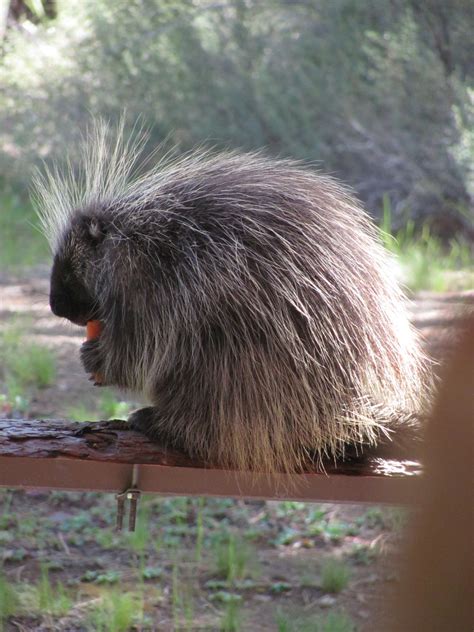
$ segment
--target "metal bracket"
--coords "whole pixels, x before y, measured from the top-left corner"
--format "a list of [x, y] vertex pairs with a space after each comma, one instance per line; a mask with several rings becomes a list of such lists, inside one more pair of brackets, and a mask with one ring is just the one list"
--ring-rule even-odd
[[116, 530], [121, 531], [123, 527], [123, 523], [125, 511], [125, 504], [128, 499], [130, 504], [129, 513], [128, 529], [131, 533], [135, 531], [137, 511], [138, 503], [141, 493], [137, 486], [138, 480], [138, 465], [134, 463], [132, 473], [132, 481], [131, 486], [124, 491], [116, 495], [117, 505], [117, 509]]

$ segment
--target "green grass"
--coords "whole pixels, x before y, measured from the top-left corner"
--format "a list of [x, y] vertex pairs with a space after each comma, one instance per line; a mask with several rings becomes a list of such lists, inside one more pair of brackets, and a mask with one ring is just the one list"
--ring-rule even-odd
[[[288, 557], [288, 577], [275, 575], [265, 563], [259, 571], [259, 581], [246, 578], [252, 571], [256, 550], [237, 529], [246, 525], [250, 515], [259, 515], [258, 527], [263, 528], [267, 520], [273, 521], [281, 508], [294, 529], [305, 535], [309, 522], [330, 521], [326, 511], [316, 507], [270, 505], [267, 516], [263, 510], [225, 500], [143, 497], [140, 502], [137, 533], [114, 534], [113, 527], [115, 506], [114, 499], [94, 494], [58, 494], [48, 501], [53, 510], [38, 513], [35, 507], [25, 516], [12, 501], [16, 493], [0, 494], [0, 513], [4, 519], [0, 536], [0, 549], [9, 551], [8, 562], [36, 569], [36, 559], [49, 559], [48, 570], [43, 569], [35, 585], [20, 581], [12, 587], [20, 603], [14, 614], [22, 624], [28, 624], [32, 615], [38, 625], [52, 629], [75, 624], [85, 630], [107, 630], [152, 629], [159, 612], [165, 629], [189, 631], [205, 625], [214, 630], [237, 632], [248, 630], [247, 620], [258, 612], [257, 596], [273, 605], [272, 620], [279, 604], [283, 611], [273, 622], [273, 629], [291, 632], [350, 632], [354, 629], [351, 620], [339, 613], [324, 612], [324, 616], [311, 614], [300, 590], [304, 585], [299, 567]], [[81, 560], [80, 553], [92, 544], [96, 552], [88, 564], [84, 561], [74, 569], [70, 560]], [[65, 556], [63, 547], [51, 544], [52, 523], [73, 556]], [[107, 547], [114, 545], [116, 555], [99, 550], [100, 540], [98, 533], [109, 532]], [[316, 591], [321, 588], [321, 576], [317, 564], [309, 564], [316, 574], [310, 586]], [[196, 555], [197, 521], [201, 514], [201, 551]], [[167, 543], [163, 533], [168, 527], [178, 540], [178, 544]], [[156, 537], [161, 537], [159, 556], [155, 551]], [[17, 559], [15, 549], [20, 547], [26, 550]], [[308, 558], [303, 554], [300, 561], [307, 568]], [[378, 513], [369, 517], [378, 525]], [[31, 559], [33, 547], [37, 548], [36, 558]], [[214, 571], [218, 565], [220, 569], [219, 578]], [[272, 558], [278, 553], [271, 546]], [[70, 502], [77, 508], [70, 512]], [[266, 539], [272, 537], [273, 525]], [[42, 499], [37, 506], [44, 509]], [[65, 588], [57, 579], [60, 575]]]
[[130, 413], [133, 407], [130, 403], [116, 399], [116, 398], [112, 392], [106, 390], [99, 400], [99, 412], [102, 418], [107, 419], [122, 419], [126, 420]]
[[146, 502], [147, 498], [141, 498], [138, 507], [137, 518], [134, 532], [127, 532], [125, 536], [128, 544], [131, 549], [140, 559], [144, 559], [151, 537], [149, 526], [150, 516], [149, 508]]
[[239, 602], [235, 600], [231, 600], [227, 602], [226, 607], [220, 622], [220, 628], [221, 632], [239, 632], [242, 628], [241, 606]]
[[124, 401], [117, 400], [113, 392], [105, 391], [98, 400], [97, 404], [91, 407], [81, 403], [66, 408], [65, 413], [67, 418], [77, 421], [92, 421], [116, 419], [127, 419], [132, 409], [136, 406]]
[[[46, 566], [42, 564], [41, 569], [40, 578], [36, 584], [22, 583], [18, 583], [14, 585], [14, 590], [18, 600], [19, 606], [18, 613], [41, 617], [47, 620], [51, 623], [52, 617], [62, 617], [68, 614], [73, 607], [74, 601], [72, 594], [64, 586], [61, 582], [52, 583], [49, 577], [49, 573]], [[48, 623], [48, 629], [51, 627]]]
[[355, 632], [355, 625], [349, 617], [343, 613], [335, 612], [331, 612], [326, 615], [298, 616], [300, 615], [292, 613], [288, 614], [278, 610], [276, 617], [277, 632]]
[[42, 388], [49, 386], [53, 383], [56, 375], [56, 364], [54, 354], [46, 347], [33, 343], [25, 345], [18, 349], [8, 358], [9, 368], [14, 377], [21, 385], [26, 387], [31, 386]]
[[196, 525], [195, 554], [195, 560], [197, 564], [200, 564], [202, 557], [202, 552], [203, 548], [205, 531], [204, 528], [204, 516], [205, 498], [200, 497], [196, 500], [197, 504]]
[[322, 590], [328, 593], [339, 593], [347, 586], [350, 578], [350, 570], [347, 564], [340, 560], [333, 558], [329, 558], [323, 563], [321, 570], [321, 581], [320, 583]]
[[[37, 584], [22, 583], [10, 584], [0, 573], [0, 632], [4, 630], [9, 617], [22, 615], [38, 617], [48, 629], [55, 629], [56, 620], [69, 614], [74, 604], [72, 593], [59, 582], [51, 583], [47, 567], [43, 564]], [[146, 622], [143, 616], [143, 593], [122, 591], [118, 588], [111, 588], [108, 582], [102, 582], [95, 579], [97, 585], [104, 584], [103, 591], [90, 610], [84, 612], [84, 629], [107, 632], [123, 632], [133, 629], [141, 629], [141, 624]], [[193, 630], [193, 604], [188, 587], [183, 585], [176, 574], [173, 590], [175, 594], [176, 605], [175, 630]], [[227, 627], [229, 630], [238, 628]]]
[[393, 531], [401, 531], [407, 522], [409, 514], [406, 509], [399, 507], [385, 507], [383, 508], [375, 506], [368, 509], [363, 516], [357, 519], [357, 523], [360, 525], [365, 524], [366, 528], [377, 529], [381, 529]]
[[91, 408], [84, 404], [80, 403], [76, 405], [68, 406], [65, 410], [65, 417], [74, 421], [82, 422], [89, 421], [99, 421], [100, 415], [96, 412], [91, 410]]
[[137, 609], [137, 604], [136, 597], [130, 593], [122, 593], [118, 591], [113, 591], [104, 595], [99, 605], [94, 608], [90, 616], [91, 629], [101, 632], [126, 632], [131, 628], [134, 622]]
[[[433, 234], [427, 224], [422, 227], [421, 231], [416, 231], [414, 221], [409, 219], [403, 229], [394, 234], [392, 230], [391, 208], [388, 198], [384, 199], [383, 217], [380, 233], [385, 247], [396, 257], [401, 271], [401, 282], [412, 291], [427, 290], [441, 292], [453, 289], [457, 290], [470, 289], [474, 286], [474, 263], [472, 249], [468, 242], [460, 238], [452, 239], [446, 244]], [[452, 274], [463, 270], [462, 275], [455, 278]]]
[[354, 564], [366, 566], [370, 564], [375, 561], [380, 552], [380, 548], [377, 546], [373, 546], [366, 544], [354, 544], [349, 553], [351, 559]]
[[37, 609], [39, 613], [58, 616], [63, 616], [69, 612], [73, 605], [73, 600], [62, 584], [58, 582], [53, 586], [50, 581], [47, 568], [43, 566], [41, 569], [41, 576], [38, 584], [36, 588], [36, 597]]
[[357, 529], [356, 525], [347, 523], [332, 519], [333, 520], [320, 519], [322, 520], [311, 522], [308, 527], [308, 534], [312, 536], [317, 535], [323, 535], [325, 539], [335, 543], [341, 541], [346, 535], [357, 535]]
[[5, 624], [9, 617], [15, 615], [18, 609], [19, 603], [16, 592], [10, 583], [5, 578], [2, 573], [0, 575], [0, 632], [2, 632]]
[[232, 534], [227, 534], [218, 539], [214, 545], [215, 565], [217, 575], [222, 578], [230, 582], [244, 578], [252, 574], [251, 561], [255, 559], [256, 555], [252, 550], [248, 543]]
[[24, 411], [28, 406], [28, 395], [35, 389], [44, 388], [53, 384], [56, 376], [56, 360], [52, 351], [44, 346], [26, 341], [23, 326], [13, 325], [0, 334], [0, 357], [1, 361], [0, 378], [4, 384], [6, 392], [1, 394], [3, 405], [9, 404], [16, 410]]
[[86, 571], [82, 577], [82, 581], [87, 582], [92, 582], [99, 585], [111, 585], [118, 584], [122, 578], [122, 576], [120, 572], [110, 569], [103, 572], [99, 572], [95, 570]]
[[193, 630], [193, 623], [194, 607], [191, 587], [184, 583], [179, 575], [178, 562], [175, 561], [172, 568], [172, 581], [171, 602], [173, 618], [173, 630]]
[[34, 210], [26, 195], [21, 195], [0, 179], [0, 265], [1, 269], [33, 266], [46, 261], [50, 258], [49, 248], [46, 240], [36, 227], [37, 222]]

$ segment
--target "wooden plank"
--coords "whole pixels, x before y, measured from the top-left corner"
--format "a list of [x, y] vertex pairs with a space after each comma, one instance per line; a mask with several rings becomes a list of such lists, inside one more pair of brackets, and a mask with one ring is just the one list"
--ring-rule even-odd
[[272, 475], [227, 471], [194, 461], [179, 452], [165, 449], [149, 441], [138, 433], [121, 429], [117, 423], [102, 422], [83, 424], [58, 420], [0, 420], [0, 487], [37, 488], [119, 492], [131, 486], [134, 469], [140, 491], [172, 495], [237, 497], [246, 498], [377, 503], [412, 503], [416, 497], [420, 479], [420, 464], [415, 461], [389, 461], [381, 458], [335, 466], [333, 462], [325, 464], [325, 472], [310, 472], [299, 475]]

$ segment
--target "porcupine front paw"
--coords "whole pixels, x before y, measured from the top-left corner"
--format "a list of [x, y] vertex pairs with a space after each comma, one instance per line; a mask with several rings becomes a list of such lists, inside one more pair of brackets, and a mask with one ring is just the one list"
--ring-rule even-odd
[[129, 424], [129, 423], [121, 419], [110, 419], [112, 420], [100, 421], [95, 421], [91, 423], [86, 422], [80, 423], [78, 428], [74, 430], [73, 434], [77, 437], [82, 437], [90, 433], [114, 431], [122, 431], [135, 430]]
[[84, 342], [81, 347], [80, 352], [81, 361], [86, 372], [93, 375], [96, 374], [101, 374], [103, 365], [101, 356], [101, 352], [98, 340], [94, 339], [95, 340], [89, 340]]
[[131, 430], [132, 429], [140, 432], [153, 441], [164, 446], [169, 446], [178, 447], [168, 434], [164, 429], [164, 424], [160, 421], [161, 417], [159, 409], [154, 407], [146, 407], [133, 412], [128, 418], [127, 424]]

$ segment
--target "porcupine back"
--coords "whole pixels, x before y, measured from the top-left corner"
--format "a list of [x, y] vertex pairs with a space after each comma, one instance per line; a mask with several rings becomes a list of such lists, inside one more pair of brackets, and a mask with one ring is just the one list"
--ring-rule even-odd
[[395, 278], [391, 260], [378, 241], [374, 226], [347, 189], [335, 180], [289, 160], [272, 160], [260, 154], [194, 152], [177, 160], [162, 163], [138, 178], [131, 175], [139, 150], [119, 141], [112, 149], [106, 144], [107, 128], [99, 128], [86, 150], [82, 175], [76, 181], [54, 173], [39, 186], [43, 223], [54, 249], [59, 249], [73, 220], [82, 214], [96, 216], [107, 228], [100, 255], [89, 276], [105, 327], [100, 341], [107, 352], [104, 374], [117, 375], [116, 382], [142, 394], [161, 411], [155, 434], [165, 429], [190, 455], [231, 468], [259, 471], [300, 471], [313, 459], [342, 456], [347, 446], [362, 448], [384, 442], [393, 429], [401, 433], [421, 409], [427, 372], [416, 336], [409, 325], [404, 300]]

